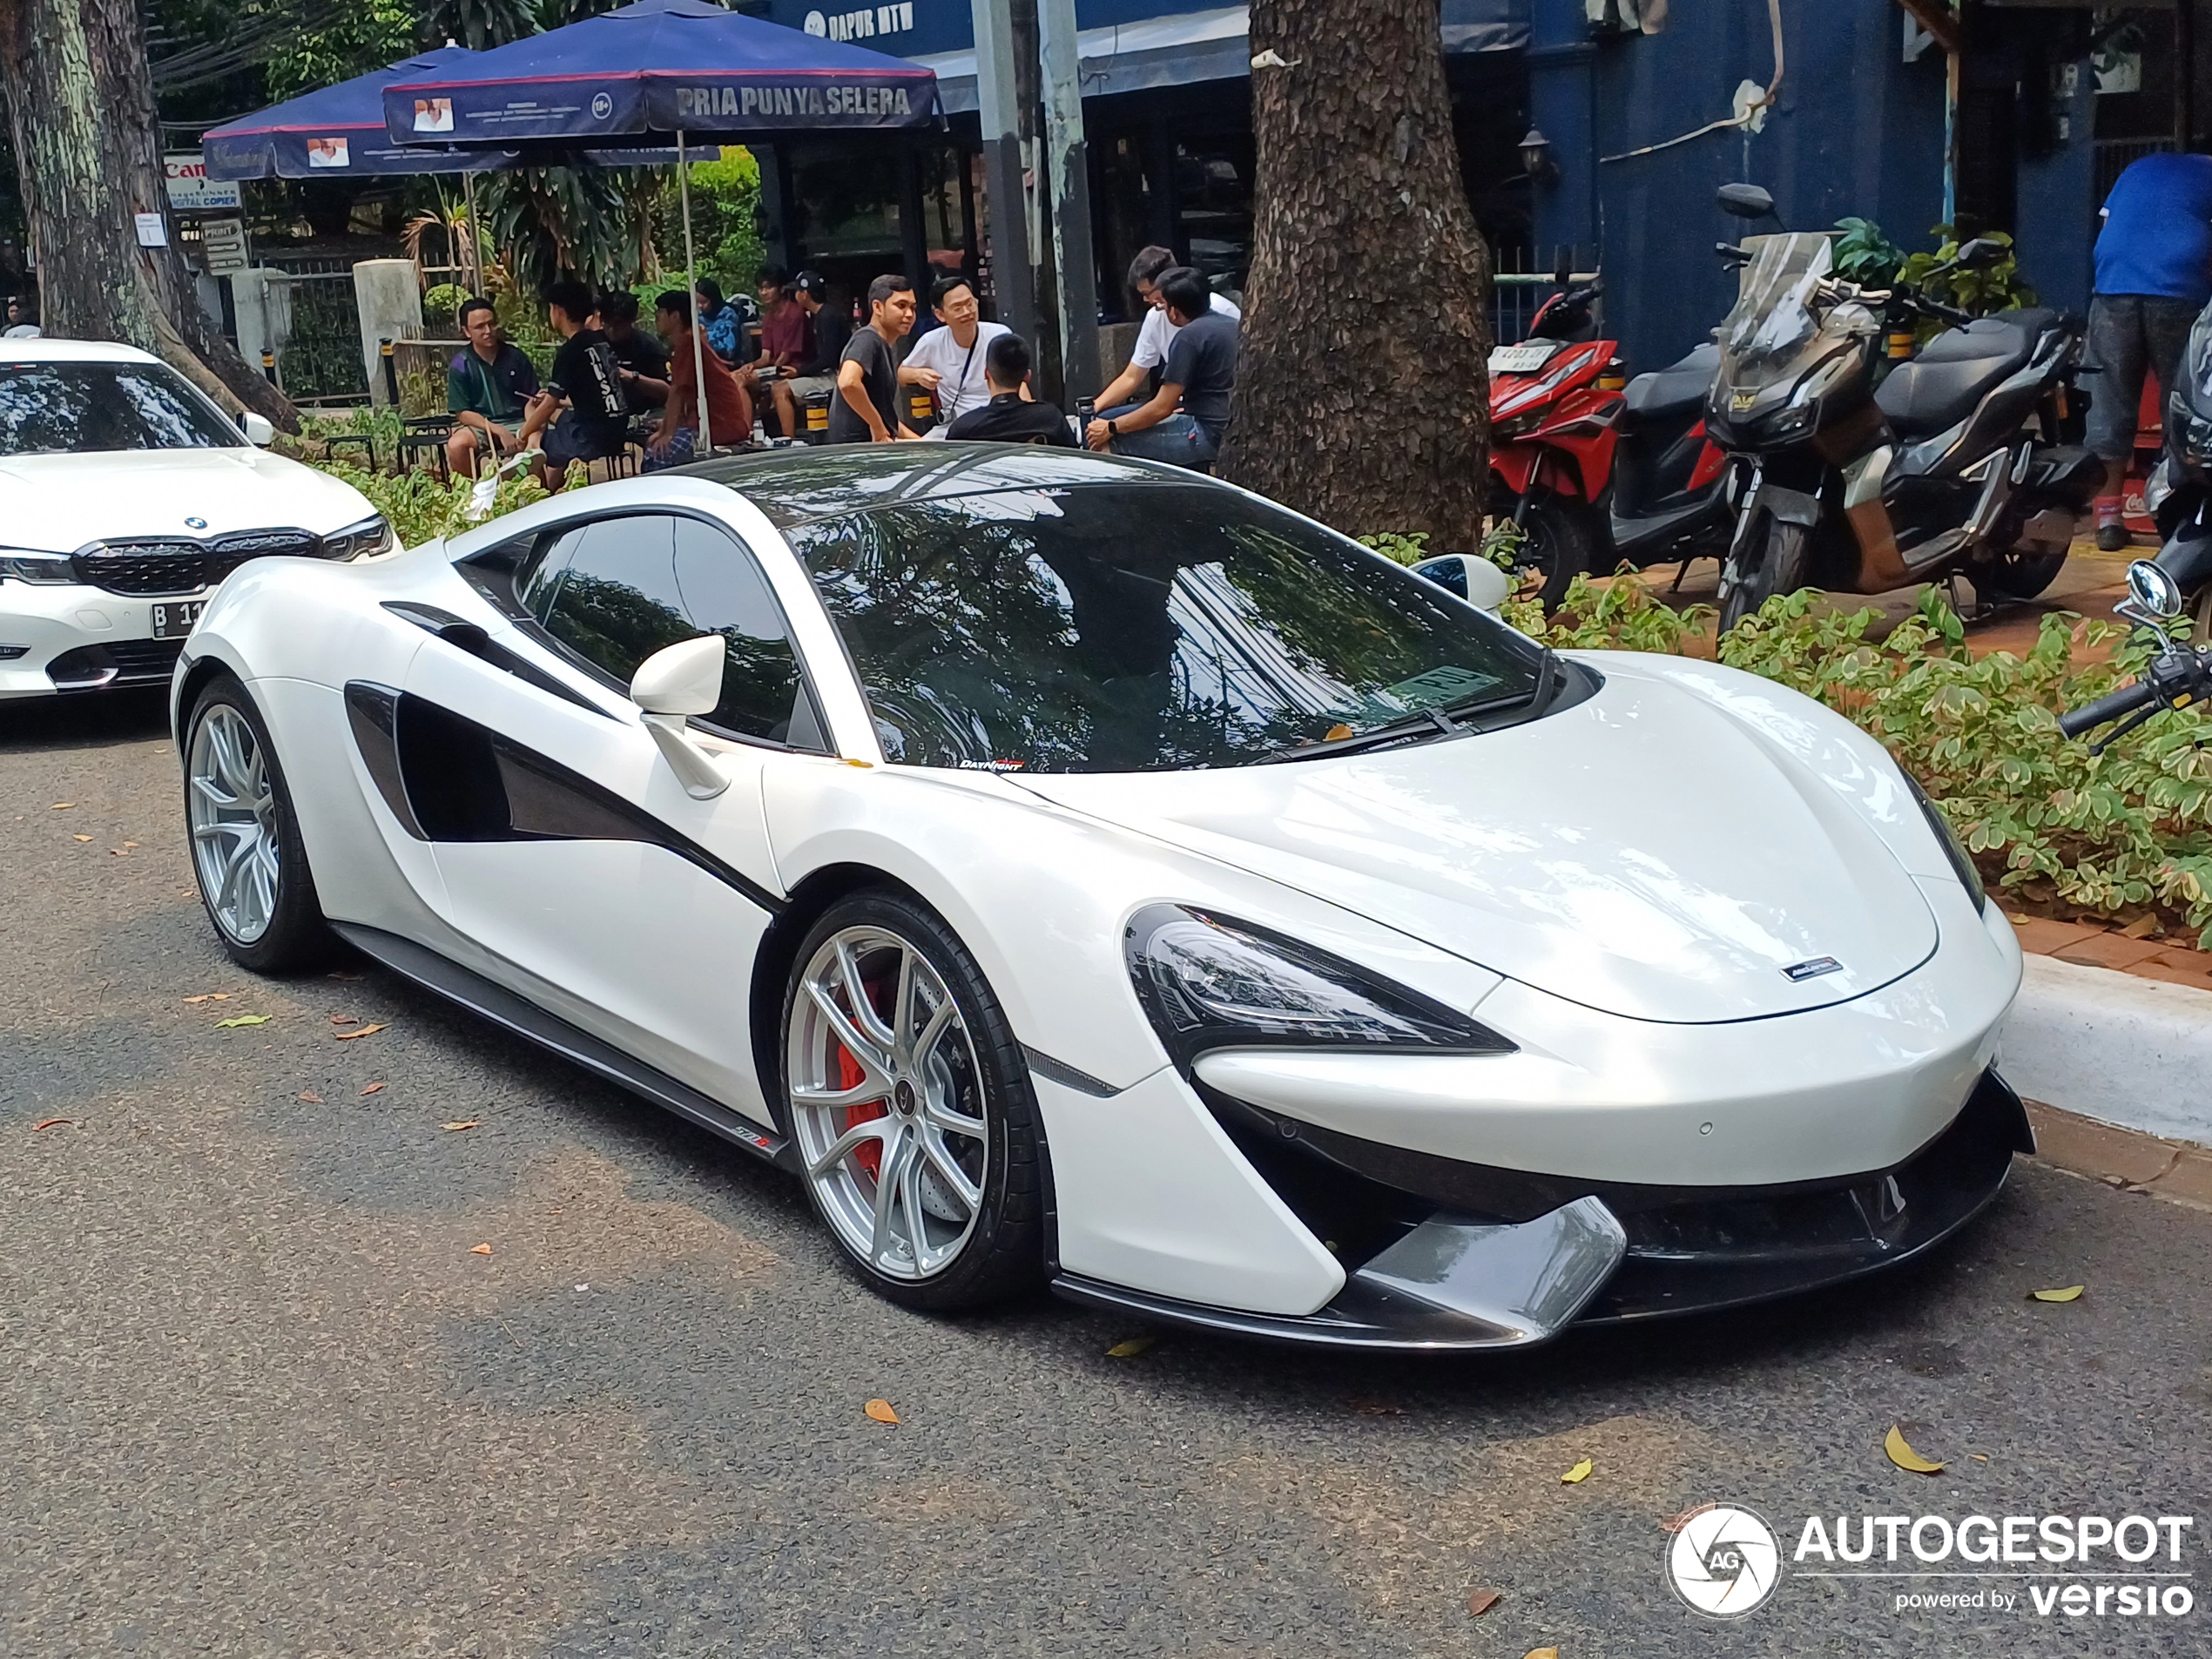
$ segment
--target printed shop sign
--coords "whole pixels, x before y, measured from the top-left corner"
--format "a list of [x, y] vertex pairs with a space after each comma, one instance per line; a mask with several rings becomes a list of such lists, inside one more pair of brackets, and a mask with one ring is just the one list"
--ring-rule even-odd
[[164, 158], [168, 200], [172, 208], [179, 212], [238, 211], [241, 206], [240, 185], [236, 182], [210, 181], [203, 157], [197, 152], [166, 154]]

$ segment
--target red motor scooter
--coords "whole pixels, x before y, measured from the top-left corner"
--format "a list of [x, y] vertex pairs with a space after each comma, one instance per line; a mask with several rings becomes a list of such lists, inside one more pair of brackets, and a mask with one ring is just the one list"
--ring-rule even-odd
[[1512, 519], [1523, 533], [1522, 562], [1543, 577], [1540, 597], [1547, 610], [1557, 606], [1576, 573], [1608, 574], [1624, 561], [1638, 566], [1725, 554], [1730, 526], [1722, 493], [1725, 458], [1705, 437], [1703, 404], [1718, 365], [1717, 347], [1703, 344], [1673, 366], [1623, 381], [1615, 342], [1595, 337], [1594, 306], [1602, 285], [1569, 286], [1562, 271], [1560, 291], [1539, 309], [1522, 343], [1496, 347], [1490, 357], [1491, 506], [1494, 515]]

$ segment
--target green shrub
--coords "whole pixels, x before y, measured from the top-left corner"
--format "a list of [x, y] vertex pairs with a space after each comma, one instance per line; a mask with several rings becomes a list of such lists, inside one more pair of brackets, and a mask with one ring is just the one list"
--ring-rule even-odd
[[[459, 476], [442, 483], [433, 469], [424, 467], [400, 474], [368, 471], [343, 458], [314, 464], [361, 491], [393, 526], [400, 543], [409, 547], [470, 529], [475, 522], [468, 516], [473, 482]], [[501, 482], [491, 516], [497, 516], [544, 498], [547, 493], [524, 471]], [[579, 463], [570, 469], [563, 488], [577, 489], [588, 480], [585, 469]]]
[[457, 330], [457, 308], [469, 297], [468, 290], [457, 284], [442, 283], [429, 288], [423, 295], [421, 304], [426, 329], [435, 337], [447, 337], [448, 331]]

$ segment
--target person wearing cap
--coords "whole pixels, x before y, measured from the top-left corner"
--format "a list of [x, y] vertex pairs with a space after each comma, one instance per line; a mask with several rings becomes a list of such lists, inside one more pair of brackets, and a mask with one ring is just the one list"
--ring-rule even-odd
[[801, 409], [807, 401], [834, 397], [839, 368], [853, 330], [843, 307], [827, 305], [827, 281], [818, 270], [801, 270], [792, 282], [792, 301], [806, 314], [812, 325], [813, 348], [795, 378], [776, 380], [772, 388], [779, 419], [786, 434], [797, 438], [805, 429]]

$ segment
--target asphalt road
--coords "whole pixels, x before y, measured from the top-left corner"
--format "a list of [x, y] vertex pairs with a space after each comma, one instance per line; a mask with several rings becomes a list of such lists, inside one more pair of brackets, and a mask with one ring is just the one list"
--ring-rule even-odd
[[[1986, 1224], [1940, 1263], [1773, 1312], [1580, 1339], [1509, 1360], [1426, 1362], [1309, 1356], [1171, 1333], [1134, 1359], [1106, 1352], [1142, 1328], [1044, 1300], [988, 1318], [934, 1322], [878, 1302], [853, 1283], [786, 1177], [360, 963], [330, 977], [257, 983], [220, 956], [190, 887], [172, 756], [155, 703], [0, 709], [0, 1650], [10, 1655], [961, 1655], [1426, 1656], [2033, 1653], [2202, 1654], [2210, 1649], [2212, 1217], [2024, 1163]], [[2182, 1563], [2198, 1608], [2182, 1618], [2035, 1615], [2020, 1581], [1785, 1578], [1757, 1612], [1725, 1624], [1691, 1614], [1662, 1579], [1663, 1519], [1708, 1500], [1750, 1506], [1794, 1544], [1808, 1514], [2195, 1514]], [[2013, 1611], [1895, 1611], [1900, 1588], [2015, 1595]], [[1906, 1474], [1881, 1449], [1893, 1421], [1946, 1469]], [[2029, 1301], [2033, 1287], [2087, 1284], [2070, 1305]], [[387, 1026], [338, 1042], [333, 1015]], [[895, 1406], [895, 1428], [862, 1414], [874, 1396]]]

